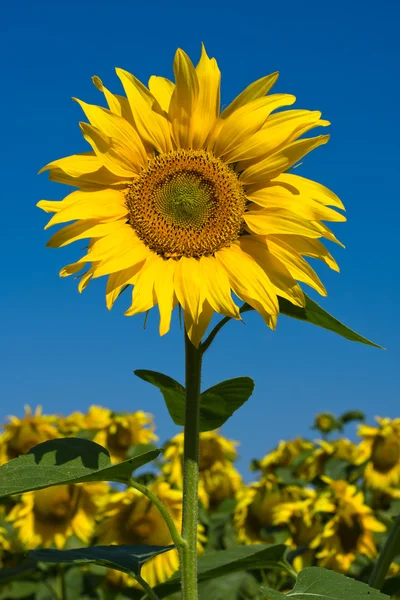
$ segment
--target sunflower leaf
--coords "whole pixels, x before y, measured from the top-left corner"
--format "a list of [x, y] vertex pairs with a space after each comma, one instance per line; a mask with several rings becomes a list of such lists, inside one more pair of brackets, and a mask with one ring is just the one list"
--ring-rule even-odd
[[109, 546], [96, 546], [69, 550], [39, 549], [31, 551], [27, 555], [37, 561], [52, 563], [72, 563], [77, 564], [92, 563], [125, 572], [134, 576], [139, 575], [141, 568], [145, 562], [157, 555], [171, 550], [175, 546], [162, 546], [140, 545], [135, 546], [125, 545], [113, 545]]
[[75, 438], [61, 438], [44, 442], [30, 449], [28, 453], [13, 459], [0, 467], [0, 497], [36, 490], [60, 484], [102, 481], [113, 481], [123, 483], [127, 483], [133, 471], [156, 458], [160, 453], [162, 449], [148, 451], [115, 465], [112, 465], [108, 451], [98, 444], [87, 439]]
[[[224, 381], [208, 389], [201, 394], [200, 405], [200, 431], [210, 431], [221, 427], [232, 415], [238, 409], [248, 400], [254, 390], [254, 381], [248, 377], [239, 377]], [[166, 403], [169, 414], [176, 425], [184, 426], [185, 397], [185, 389], [180, 383], [166, 375], [157, 372], [146, 370], [135, 370], [134, 373], [140, 378], [158, 387], [162, 394]]]
[[389, 597], [370, 587], [366, 584], [355, 580], [333, 571], [317, 567], [309, 567], [304, 569], [299, 573], [293, 590], [290, 591], [285, 594], [263, 587], [261, 589], [261, 596], [270, 600], [283, 600], [289, 598], [299, 600], [389, 600]]
[[[363, 337], [343, 324], [331, 315], [305, 294], [304, 294], [306, 302], [305, 307], [299, 307], [294, 305], [286, 299], [279, 297], [279, 307], [280, 313], [295, 319], [305, 321], [331, 331], [349, 340], [361, 343], [382, 349], [383, 347]], [[253, 309], [246, 303], [241, 309], [241, 313], [246, 312]]]
[[[286, 560], [288, 548], [282, 544], [274, 545], [266, 545], [256, 544], [258, 545], [238, 546], [225, 550], [208, 552], [198, 559], [198, 579], [199, 583], [220, 577], [234, 572], [268, 568], [270, 569], [291, 570]], [[178, 571], [168, 580], [156, 586], [154, 590], [157, 596], [161, 599], [166, 597], [180, 589], [180, 574]], [[372, 598], [369, 600], [376, 600]]]

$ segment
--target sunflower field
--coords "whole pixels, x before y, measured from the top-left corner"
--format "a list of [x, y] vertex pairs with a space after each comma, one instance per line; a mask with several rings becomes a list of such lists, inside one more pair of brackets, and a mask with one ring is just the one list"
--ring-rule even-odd
[[[367, 583], [379, 552], [386, 540], [395, 516], [400, 509], [400, 419], [377, 418], [375, 424], [367, 425], [361, 412], [353, 411], [337, 417], [327, 413], [317, 415], [310, 440], [302, 437], [281, 442], [272, 450], [266, 443], [266, 455], [252, 461], [252, 480], [246, 483], [235, 465], [238, 455], [238, 442], [228, 439], [218, 430], [200, 433], [198, 542], [200, 598], [247, 600], [259, 598], [262, 584], [283, 595], [292, 588], [295, 575], [306, 567], [320, 566]], [[179, 566], [179, 559], [169, 530], [157, 507], [141, 492], [128, 485], [94, 482], [56, 485], [18, 495], [3, 496], [0, 506], [0, 598], [4, 600], [22, 598], [29, 600], [76, 599], [120, 600], [145, 597], [137, 581], [121, 568], [115, 570], [105, 561], [87, 556], [87, 564], [55, 564], [41, 560], [41, 549], [70, 550], [72, 558], [89, 545], [92, 552], [105, 546], [157, 546], [158, 552], [142, 563], [141, 576], [162, 598], [179, 598], [179, 589], [173, 576]], [[11, 417], [4, 423], [0, 437], [0, 464], [24, 455], [38, 445], [60, 438], [100, 444], [108, 450], [112, 465], [155, 451], [157, 438], [153, 416], [142, 411], [121, 415], [101, 406], [91, 406], [86, 414], [44, 415], [38, 407], [34, 412], [27, 406], [23, 418]], [[183, 433], [162, 444], [163, 450], [151, 464], [137, 471], [135, 479], [154, 493], [164, 505], [178, 528], [182, 521], [183, 457]], [[400, 564], [392, 562], [382, 591], [395, 597], [400, 585]], [[345, 436], [346, 423], [359, 420], [356, 441]], [[220, 565], [214, 558], [221, 549], [229, 560]], [[206, 568], [211, 557], [214, 568], [211, 578]]]

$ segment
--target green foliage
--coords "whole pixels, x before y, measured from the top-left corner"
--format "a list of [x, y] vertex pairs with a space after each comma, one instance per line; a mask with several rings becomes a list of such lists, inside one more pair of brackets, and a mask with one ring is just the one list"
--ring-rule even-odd
[[19, 456], [0, 467], [0, 497], [41, 489], [47, 487], [69, 483], [74, 483], [108, 481], [127, 483], [133, 471], [156, 458], [160, 453], [161, 449], [151, 450], [113, 466], [112, 467], [108, 451], [100, 445], [89, 440], [78, 438], [61, 438], [47, 441], [33, 447], [27, 454]]
[[43, 562], [54, 563], [71, 563], [75, 564], [92, 563], [122, 571], [134, 575], [140, 575], [140, 571], [143, 564], [153, 557], [157, 555], [171, 550], [174, 546], [157, 546], [139, 545], [135, 546], [123, 545], [113, 545], [109, 546], [98, 546], [69, 550], [41, 549], [34, 550], [29, 552], [29, 556], [35, 560]]
[[[367, 339], [350, 329], [323, 309], [315, 302], [305, 294], [306, 304], [303, 308], [296, 306], [284, 298], [279, 297], [279, 307], [280, 313], [292, 318], [307, 322], [329, 330], [349, 340], [361, 343], [382, 349], [382, 347]], [[241, 312], [246, 312], [253, 309], [250, 305], [246, 304], [242, 307]]]
[[294, 589], [285, 594], [280, 593], [279, 591], [262, 588], [262, 597], [272, 600], [283, 600], [287, 598], [292, 598], [298, 600], [388, 600], [388, 596], [385, 595], [363, 583], [347, 577], [333, 571], [316, 567], [310, 567], [302, 570], [298, 575]]
[[[220, 427], [231, 417], [233, 413], [247, 401], [253, 392], [254, 386], [253, 380], [248, 377], [238, 377], [220, 383], [201, 393], [200, 410], [200, 432], [211, 431]], [[180, 383], [166, 375], [157, 372], [146, 370], [134, 370], [135, 375], [157, 387], [162, 393], [170, 415], [175, 424], [180, 426], [184, 426], [185, 389]]]
[[[207, 553], [198, 559], [198, 581], [202, 582], [221, 577], [228, 574], [247, 570], [266, 569], [278, 569], [291, 572], [291, 568], [286, 559], [288, 548], [282, 544], [276, 545], [260, 545], [238, 546], [230, 549]], [[154, 590], [157, 595], [160, 599], [167, 597], [176, 591], [180, 588], [180, 576], [178, 572], [165, 582], [156, 586]]]

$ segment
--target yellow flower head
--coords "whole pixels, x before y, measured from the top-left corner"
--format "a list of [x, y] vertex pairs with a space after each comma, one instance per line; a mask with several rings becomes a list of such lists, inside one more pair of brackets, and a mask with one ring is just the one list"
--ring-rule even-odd
[[365, 425], [360, 425], [358, 429], [358, 435], [364, 439], [360, 444], [356, 463], [361, 464], [368, 460], [364, 472], [364, 478], [366, 482], [370, 487], [384, 490], [400, 486], [400, 419], [381, 418], [377, 417], [378, 427], [372, 427]]
[[310, 456], [306, 458], [304, 462], [299, 468], [299, 476], [311, 482], [315, 477], [323, 475], [325, 465], [328, 459], [333, 457], [349, 461], [350, 464], [355, 464], [358, 450], [356, 445], [345, 437], [331, 442], [323, 441], [318, 442], [319, 446]]
[[276, 479], [270, 476], [266, 476], [259, 482], [244, 486], [240, 489], [237, 495], [237, 503], [234, 515], [234, 523], [237, 534], [238, 541], [245, 544], [264, 543], [273, 542], [271, 530], [277, 523], [277, 511], [283, 503], [301, 500], [303, 493], [303, 489], [297, 486], [292, 486], [282, 487], [278, 485]]
[[239, 310], [231, 296], [232, 292], [260, 313], [269, 327], [275, 328], [279, 309], [277, 296], [281, 296], [298, 306], [304, 306], [304, 296], [298, 282], [305, 282], [325, 296], [325, 287], [302, 256], [318, 258], [337, 271], [337, 264], [319, 240], [323, 238], [338, 242], [323, 221], [345, 221], [344, 217], [331, 207], [343, 209], [341, 201], [330, 190], [315, 182], [286, 172], [310, 151], [327, 142], [330, 136], [300, 137], [314, 128], [330, 125], [318, 111], [299, 110], [273, 111], [294, 104], [295, 97], [288, 94], [268, 94], [277, 79], [277, 73], [263, 77], [250, 85], [221, 112], [220, 107], [220, 73], [216, 60], [209, 58], [203, 46], [200, 60], [196, 67], [182, 50], [177, 49], [173, 67], [176, 82], [152, 75], [147, 87], [122, 68], [116, 71], [127, 96], [113, 95], [96, 76], [92, 82], [104, 95], [108, 109], [77, 100], [89, 122], [80, 123], [83, 135], [91, 148], [90, 152], [55, 160], [46, 166], [52, 180], [78, 188], [60, 202], [43, 200], [37, 206], [54, 215], [46, 227], [73, 222], [55, 233], [48, 243], [49, 247], [60, 247], [85, 238], [90, 239], [87, 254], [61, 271], [61, 277], [76, 274], [86, 267], [78, 286], [81, 292], [93, 277], [107, 276], [106, 303], [109, 310], [125, 286], [133, 286], [132, 301], [125, 315], [135, 315], [159, 305], [161, 336], [169, 330], [172, 310], [179, 304], [183, 309], [186, 329], [193, 344], [198, 345], [215, 312], [240, 320]]
[[325, 525], [322, 533], [315, 538], [311, 545], [315, 548], [321, 548], [317, 555], [320, 565], [329, 568], [347, 573], [357, 554], [362, 554], [370, 558], [374, 558], [377, 552], [373, 533], [386, 531], [386, 527], [374, 517], [372, 509], [364, 503], [364, 496], [362, 492], [357, 490], [356, 486], [350, 485], [343, 480], [335, 481], [326, 479], [329, 483], [329, 488], [327, 492], [327, 501], [331, 501], [334, 505], [333, 515]]
[[72, 434], [84, 430], [97, 431], [105, 429], [112, 423], [112, 410], [95, 405], [91, 405], [87, 413], [75, 412], [59, 420], [59, 429], [65, 434]]
[[[222, 436], [216, 431], [200, 432], [199, 447], [199, 489], [200, 499], [206, 507], [212, 509], [225, 500], [233, 497], [242, 484], [241, 476], [231, 463], [236, 459], [237, 454], [236, 449], [237, 443]], [[163, 467], [163, 473], [170, 483], [182, 489], [183, 483], [183, 433], [180, 433], [169, 441], [164, 452], [165, 463]]]
[[118, 462], [126, 459], [128, 450], [133, 446], [152, 443], [158, 439], [154, 432], [153, 416], [142, 411], [138, 411], [130, 414], [113, 414], [109, 424], [106, 428], [98, 432], [92, 440], [107, 448], [110, 454], [112, 461]]
[[38, 406], [34, 414], [29, 406], [25, 406], [25, 415], [20, 419], [14, 416], [9, 416], [10, 422], [4, 425], [4, 432], [1, 437], [0, 442], [0, 459], [5, 462], [25, 453], [38, 444], [48, 440], [60, 437], [56, 427], [57, 417], [53, 416], [42, 415], [42, 408]]
[[258, 463], [259, 467], [263, 472], [265, 474], [273, 473], [279, 467], [287, 467], [291, 466], [295, 458], [304, 452], [308, 452], [314, 450], [314, 444], [301, 438], [295, 438], [297, 439], [286, 441], [281, 441], [276, 449], [269, 453], [262, 459]]
[[[103, 519], [99, 526], [99, 544], [109, 544], [150, 545], [167, 546], [173, 543], [167, 525], [157, 508], [143, 495], [132, 487], [124, 491], [112, 494], [104, 501], [101, 511]], [[141, 570], [141, 575], [147, 582], [152, 587], [170, 577], [179, 567], [178, 551], [175, 549], [156, 556], [145, 563]], [[164, 481], [157, 480], [150, 487], [151, 491], [164, 503], [177, 528], [181, 530], [182, 512], [182, 492], [171, 488], [170, 484]], [[137, 584], [134, 579], [123, 573], [111, 571], [109, 577], [115, 583], [133, 586]], [[200, 541], [205, 541], [199, 525]]]
[[23, 546], [27, 549], [33, 549], [39, 546], [44, 547], [54, 546], [59, 549], [63, 548], [70, 537], [74, 535], [85, 544], [89, 544], [94, 531], [99, 499], [108, 493], [109, 485], [103, 483], [75, 484], [57, 486], [23, 494], [19, 503], [14, 506], [6, 519], [12, 523]]
[[323, 433], [328, 433], [337, 428], [337, 421], [333, 415], [329, 413], [318, 413], [315, 419], [314, 428], [317, 429]]
[[71, 434], [84, 430], [94, 432], [93, 441], [103, 446], [109, 451], [112, 461], [119, 462], [126, 459], [129, 448], [141, 444], [148, 444], [158, 439], [154, 432], [153, 416], [140, 410], [129, 414], [119, 414], [115, 413], [109, 409], [98, 406], [92, 405], [86, 414], [78, 413], [80, 412], [73, 413], [65, 418], [60, 423], [60, 430], [66, 433]]

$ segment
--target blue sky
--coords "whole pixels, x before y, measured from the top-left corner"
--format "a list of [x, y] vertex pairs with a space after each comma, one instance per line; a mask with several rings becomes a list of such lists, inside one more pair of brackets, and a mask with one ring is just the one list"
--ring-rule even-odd
[[341, 267], [340, 275], [315, 265], [330, 294], [320, 304], [355, 330], [387, 347], [387, 352], [355, 344], [320, 329], [282, 317], [275, 332], [268, 331], [258, 314], [246, 314], [245, 324], [229, 323], [205, 358], [203, 389], [226, 378], [247, 375], [254, 378], [257, 386], [251, 400], [222, 428], [226, 436], [241, 441], [239, 466], [244, 470], [251, 458], [261, 456], [281, 439], [311, 434], [309, 427], [316, 411], [340, 412], [352, 408], [363, 409], [371, 420], [374, 415], [399, 416], [399, 326], [398, 307], [399, 277], [399, 194], [396, 176], [399, 167], [398, 134], [399, 81], [398, 2], [357, 2], [333, 1], [221, 3], [94, 1], [60, 3], [23, 1], [5, 4], [0, 29], [0, 51], [2, 58], [2, 232], [0, 239], [2, 262], [0, 377], [1, 416], [23, 413], [23, 404], [42, 404], [46, 413], [84, 410], [93, 402], [121, 411], [144, 409], [154, 414], [161, 441], [176, 433], [158, 391], [132, 375], [135, 368], [154, 369], [183, 380], [183, 337], [176, 320], [170, 334], [159, 339], [157, 310], [151, 314], [145, 331], [142, 317], [124, 318], [127, 299], [121, 298], [109, 314], [104, 303], [105, 281], [97, 281], [79, 296], [74, 280], [58, 278], [59, 269], [80, 256], [81, 243], [58, 250], [46, 249], [45, 214], [35, 207], [39, 199], [61, 199], [68, 190], [36, 173], [48, 161], [88, 149], [77, 126], [83, 117], [72, 96], [95, 103], [102, 99], [90, 80], [96, 74], [113, 90], [119, 89], [114, 66], [125, 67], [146, 83], [151, 73], [171, 77], [174, 51], [180, 46], [197, 62], [203, 41], [209, 54], [216, 57], [222, 72], [222, 104], [226, 104], [251, 81], [279, 69], [280, 77], [274, 91], [296, 94], [296, 108], [319, 110], [331, 121], [331, 141], [307, 157], [298, 173], [330, 186], [346, 204], [348, 221], [334, 229], [347, 248], [331, 248]]

